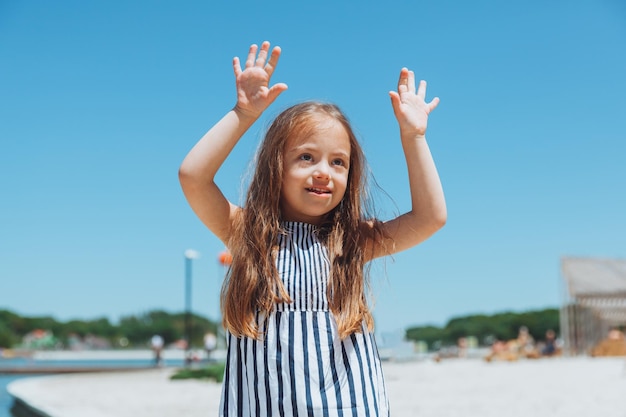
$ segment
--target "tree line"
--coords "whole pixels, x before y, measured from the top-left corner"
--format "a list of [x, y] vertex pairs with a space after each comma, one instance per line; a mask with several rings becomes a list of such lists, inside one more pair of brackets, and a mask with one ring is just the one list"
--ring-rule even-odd
[[518, 313], [506, 312], [489, 315], [470, 315], [450, 319], [444, 327], [430, 326], [420, 326], [408, 328], [406, 332], [406, 340], [426, 342], [430, 350], [438, 347], [455, 345], [459, 338], [472, 336], [476, 338], [479, 344], [485, 346], [491, 345], [496, 340], [511, 340], [517, 337], [520, 327], [524, 326], [528, 328], [530, 335], [537, 341], [544, 340], [546, 331], [550, 329], [560, 334], [559, 310], [554, 308]]
[[[145, 347], [152, 336], [158, 333], [163, 338], [166, 345], [185, 338], [185, 313], [170, 313], [160, 310], [122, 317], [117, 324], [113, 324], [106, 317], [92, 320], [73, 320], [62, 322], [49, 316], [37, 317], [24, 317], [7, 310], [0, 310], [0, 348], [18, 347], [25, 335], [37, 329], [51, 331], [62, 346], [67, 347], [70, 339], [77, 336], [81, 338], [95, 336], [107, 340], [111, 347]], [[516, 337], [520, 327], [526, 326], [535, 340], [543, 340], [549, 328], [559, 334], [559, 309], [553, 308], [519, 313], [507, 312], [490, 315], [471, 315], [453, 318], [443, 327], [431, 326], [420, 326], [407, 328], [405, 335], [407, 340], [426, 342], [431, 350], [440, 346], [455, 345], [460, 337], [475, 336], [481, 345], [489, 345], [495, 340], [510, 340]], [[217, 335], [217, 323], [196, 314], [191, 314], [191, 346], [202, 347], [204, 334], [209, 331]]]
[[[59, 321], [50, 316], [34, 317], [24, 317], [8, 310], [0, 310], [0, 348], [12, 348], [19, 347], [24, 336], [36, 330], [43, 330], [50, 331], [59, 342], [62, 347], [67, 347], [72, 338], [78, 338], [82, 339], [95, 336], [107, 341], [111, 347], [145, 347], [153, 335], [158, 334], [162, 337], [166, 345], [185, 338], [185, 313], [170, 313], [160, 310], [151, 311], [137, 315], [130, 315], [122, 317], [117, 324], [113, 324], [106, 318], [101, 318], [90, 320], [81, 320]], [[191, 346], [202, 346], [204, 333], [209, 332], [216, 334], [217, 326], [215, 322], [196, 314], [190, 314]]]

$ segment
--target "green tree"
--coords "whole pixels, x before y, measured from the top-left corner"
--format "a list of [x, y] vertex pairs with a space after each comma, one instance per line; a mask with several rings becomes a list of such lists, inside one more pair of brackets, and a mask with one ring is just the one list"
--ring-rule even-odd
[[444, 329], [433, 326], [424, 326], [422, 327], [416, 327], [407, 329], [406, 334], [406, 339], [416, 341], [422, 341], [426, 343], [430, 350], [436, 344], [442, 342], [447, 339], [445, 333]]
[[17, 336], [8, 328], [4, 322], [0, 320], [0, 348], [10, 348], [17, 344]]
[[494, 339], [507, 340], [516, 338], [520, 327], [526, 326], [535, 340], [544, 340], [547, 329], [551, 329], [559, 333], [559, 310], [553, 308], [542, 310], [519, 313], [509, 312], [498, 313], [490, 316], [486, 315], [472, 315], [453, 318], [442, 328], [431, 326], [412, 327], [406, 330], [406, 339], [416, 341], [421, 340], [427, 342], [430, 348], [438, 341], [444, 346], [456, 344], [459, 337], [475, 336], [481, 344], [487, 344]]

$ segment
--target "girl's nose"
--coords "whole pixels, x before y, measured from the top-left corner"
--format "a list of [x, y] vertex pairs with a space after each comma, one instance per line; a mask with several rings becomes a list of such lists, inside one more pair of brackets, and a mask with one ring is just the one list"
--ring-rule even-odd
[[314, 173], [314, 177], [320, 179], [326, 179], [330, 178], [330, 170], [327, 164], [321, 163], [316, 166]]

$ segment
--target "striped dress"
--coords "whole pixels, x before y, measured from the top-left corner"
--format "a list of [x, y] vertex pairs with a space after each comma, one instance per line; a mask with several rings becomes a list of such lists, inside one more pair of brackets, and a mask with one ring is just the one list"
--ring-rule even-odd
[[266, 321], [258, 316], [258, 323], [265, 336], [261, 341], [228, 334], [227, 360], [219, 416], [230, 417], [289, 417], [293, 416], [306, 417], [389, 417], [388, 403], [379, 356], [373, 335], [364, 326], [363, 333], [355, 333], [343, 340], [339, 338], [336, 322], [329, 308], [326, 293], [330, 266], [326, 249], [317, 238], [316, 227], [307, 223], [287, 222], [283, 225], [289, 234], [280, 236], [277, 268], [285, 287], [293, 302], [278, 304]]

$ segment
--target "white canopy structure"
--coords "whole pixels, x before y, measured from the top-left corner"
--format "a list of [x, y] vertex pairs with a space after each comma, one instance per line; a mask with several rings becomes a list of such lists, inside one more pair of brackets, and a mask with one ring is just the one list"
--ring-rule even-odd
[[564, 287], [564, 294], [560, 317], [561, 336], [564, 342], [564, 349], [567, 354], [574, 355], [587, 353], [594, 345], [607, 336], [609, 330], [615, 327], [626, 326], [626, 260], [571, 257], [563, 257], [561, 261], [561, 271]]

